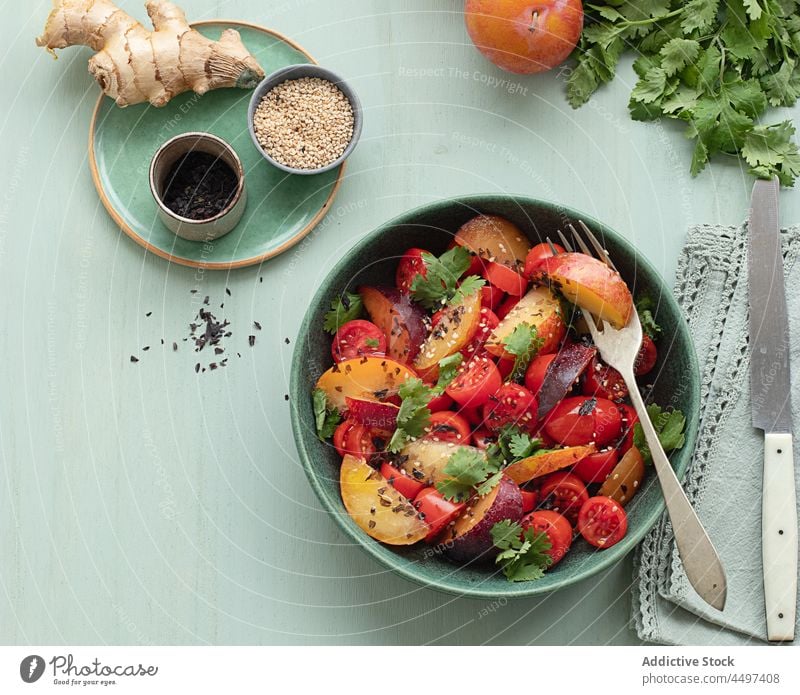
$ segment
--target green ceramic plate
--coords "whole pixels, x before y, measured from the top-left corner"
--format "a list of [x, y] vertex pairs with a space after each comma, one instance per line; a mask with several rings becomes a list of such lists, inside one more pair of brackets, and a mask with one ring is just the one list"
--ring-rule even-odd
[[[110, 98], [101, 96], [95, 109], [90, 130], [89, 153], [93, 179], [105, 207], [124, 232], [142, 246], [164, 258], [184, 265], [214, 269], [228, 269], [258, 263], [284, 251], [304, 237], [323, 218], [335, 196], [344, 168], [313, 176], [289, 175], [270, 165], [255, 148], [248, 132], [247, 113], [251, 90], [221, 89], [199, 96], [191, 92], [180, 95], [160, 110], [145, 104], [119, 109]], [[232, 232], [211, 243], [192, 242], [177, 237], [159, 221], [148, 183], [148, 170], [153, 155], [161, 144], [175, 135], [192, 131], [211, 132], [231, 144], [239, 156], [245, 169], [248, 200], [243, 218]], [[220, 20], [195, 23], [194, 27], [210, 38], [218, 38], [223, 29], [232, 27], [239, 31], [245, 44], [267, 73], [287, 65], [315, 61], [303, 49], [284, 37], [265, 28], [250, 24]]]
[[338, 475], [340, 460], [333, 447], [316, 438], [311, 398], [312, 387], [322, 372], [331, 365], [330, 337], [322, 331], [323, 317], [333, 297], [345, 290], [354, 291], [360, 284], [391, 284], [399, 257], [408, 247], [418, 246], [441, 254], [460, 225], [478, 213], [498, 214], [509, 218], [527, 233], [533, 243], [538, 243], [569, 223], [582, 218], [606, 243], [617, 267], [637, 297], [648, 293], [657, 303], [656, 319], [663, 329], [657, 366], [648, 379], [653, 383], [652, 399], [657, 403], [681, 409], [688, 417], [685, 446], [670, 457], [679, 477], [684, 474], [691, 457], [696, 436], [699, 407], [699, 374], [694, 348], [684, 319], [666, 283], [634, 248], [605, 225], [569, 208], [523, 197], [484, 195], [445, 200], [405, 213], [364, 237], [331, 271], [310, 304], [296, 342], [291, 377], [292, 425], [299, 455], [310, 482], [326, 509], [350, 538], [381, 563], [405, 577], [431, 587], [461, 595], [488, 597], [523, 597], [548, 592], [589, 577], [624, 558], [644, 536], [664, 509], [663, 498], [652, 468], [641, 491], [628, 506], [629, 530], [625, 538], [613, 547], [599, 552], [578, 538], [563, 561], [539, 581], [510, 583], [492, 567], [456, 567], [423, 543], [411, 548], [392, 548], [370, 539], [348, 516], [339, 495]]

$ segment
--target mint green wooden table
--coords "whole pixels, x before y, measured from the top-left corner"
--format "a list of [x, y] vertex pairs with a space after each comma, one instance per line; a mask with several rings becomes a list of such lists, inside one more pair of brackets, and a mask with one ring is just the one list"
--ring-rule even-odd
[[[86, 163], [87, 128], [98, 90], [86, 72], [87, 49], [65, 51], [57, 63], [33, 44], [51, 4], [42, 0], [5, 7], [0, 41], [0, 254], [4, 323], [0, 338], [0, 643], [221, 644], [628, 643], [630, 560], [603, 575], [546, 598], [499, 605], [441, 595], [395, 578], [350, 544], [321, 510], [297, 462], [285, 399], [293, 337], [316, 283], [359, 236], [408, 207], [453, 194], [505, 191], [562, 201], [608, 222], [631, 240], [670, 278], [688, 224], [695, 222], [737, 223], [746, 215], [751, 181], [735, 162], [718, 164], [694, 181], [688, 176], [689, 147], [674, 127], [632, 123], [625, 109], [633, 72], [626, 63], [617, 82], [576, 113], [563, 101], [563, 74], [516, 79], [487, 64], [467, 40], [459, 0], [288, 0], [284, 2], [183, 0], [190, 19], [239, 18], [273, 27], [297, 40], [325, 65], [350, 78], [366, 109], [364, 135], [329, 217], [304, 243], [260, 268], [203, 274], [150, 256], [119, 232], [98, 201]], [[195, 354], [183, 342], [174, 354], [170, 343], [183, 337], [199, 305], [195, 289], [232, 322], [234, 358], [227, 369], [195, 375]], [[793, 190], [782, 196], [784, 222], [800, 220], [800, 196]], [[118, 3], [142, 19], [142, 2]], [[249, 349], [246, 336], [256, 332], [257, 344]]]

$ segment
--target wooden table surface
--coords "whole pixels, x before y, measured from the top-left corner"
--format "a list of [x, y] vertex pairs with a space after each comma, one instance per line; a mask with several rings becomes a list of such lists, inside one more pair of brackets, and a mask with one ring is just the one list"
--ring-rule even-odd
[[[735, 160], [718, 163], [695, 180], [689, 176], [690, 145], [673, 125], [630, 122], [625, 105], [634, 74], [625, 60], [618, 79], [578, 112], [569, 108], [563, 95], [563, 72], [518, 79], [486, 63], [467, 39], [459, 0], [237, 0], [183, 0], [189, 19], [240, 18], [282, 31], [353, 83], [366, 109], [364, 132], [336, 201], [318, 234], [263, 267], [204, 273], [168, 263], [145, 252], [120, 232], [100, 204], [90, 177], [86, 148], [89, 119], [99, 91], [86, 70], [89, 49], [69, 49], [55, 62], [35, 44], [51, 2], [3, 3], [0, 50], [0, 269], [4, 313], [0, 343], [0, 642], [6, 644], [344, 644], [595, 644], [636, 642], [629, 627], [631, 559], [602, 575], [545, 598], [496, 603], [452, 597], [418, 587], [388, 573], [348, 542], [320, 507], [299, 466], [289, 423], [288, 382], [293, 337], [316, 284], [359, 237], [400, 211], [441, 197], [478, 192], [518, 193], [564, 202], [609, 223], [632, 240], [669, 280], [688, 226], [693, 223], [735, 223], [745, 218], [752, 181]], [[195, 375], [195, 354], [183, 344], [173, 353], [170, 342], [184, 338], [197, 309], [196, 288], [233, 324], [230, 345], [242, 354], [227, 369]], [[786, 191], [782, 198], [784, 222], [800, 219], [798, 192]], [[143, 20], [143, 3], [133, 0], [118, 4]], [[252, 350], [247, 344], [253, 319], [264, 325]]]

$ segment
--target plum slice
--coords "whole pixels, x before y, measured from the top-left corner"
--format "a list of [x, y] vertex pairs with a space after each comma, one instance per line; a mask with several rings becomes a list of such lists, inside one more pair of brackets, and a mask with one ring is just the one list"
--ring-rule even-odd
[[559, 352], [548, 367], [538, 395], [538, 409], [537, 414], [540, 421], [570, 392], [576, 381], [588, 366], [597, 353], [596, 348], [577, 343], [565, 347]]
[[370, 319], [385, 333], [387, 340], [387, 355], [396, 360], [409, 363], [415, 358], [427, 333], [422, 309], [412, 302], [407, 295], [396, 288], [363, 286], [358, 290]]
[[490, 532], [495, 523], [507, 519], [515, 522], [521, 519], [523, 512], [523, 500], [519, 485], [504, 475], [499, 484], [484, 496], [476, 497], [469, 501], [464, 511], [442, 538], [445, 544], [447, 557], [458, 563], [473, 562], [488, 562], [493, 560], [497, 552]]
[[396, 490], [380, 473], [372, 468], [362, 459], [347, 454], [342, 461], [340, 473], [340, 488], [343, 502], [348, 513], [358, 526], [374, 539], [390, 545], [410, 545], [424, 539], [428, 534], [428, 525], [420, 518], [410, 501]]
[[567, 447], [550, 451], [543, 451], [516, 462], [505, 468], [504, 473], [516, 483], [521, 484], [555, 471], [577, 463], [596, 451], [594, 444], [581, 446]]

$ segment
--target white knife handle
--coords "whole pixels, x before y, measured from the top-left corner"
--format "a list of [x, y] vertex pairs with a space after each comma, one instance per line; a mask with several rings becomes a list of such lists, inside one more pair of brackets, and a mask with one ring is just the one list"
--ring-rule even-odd
[[792, 435], [784, 433], [765, 433], [765, 446], [762, 509], [762, 548], [765, 600], [768, 640], [773, 641], [789, 641], [794, 640], [797, 586], [798, 558], [798, 536], [794, 465], [792, 449]]

